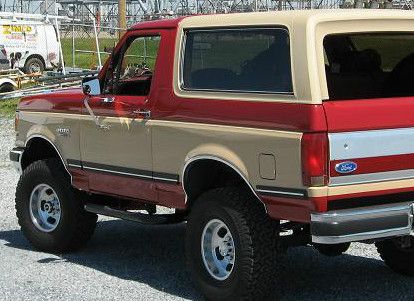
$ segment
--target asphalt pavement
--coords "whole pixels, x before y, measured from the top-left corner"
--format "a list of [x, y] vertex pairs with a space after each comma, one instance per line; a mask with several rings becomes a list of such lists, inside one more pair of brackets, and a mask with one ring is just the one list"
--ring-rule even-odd
[[[0, 118], [0, 291], [0, 300], [193, 300], [202, 300], [202, 297], [194, 286], [185, 265], [184, 244], [185, 224], [160, 226], [146, 226], [119, 220], [101, 217], [92, 240], [84, 250], [72, 254], [55, 255], [34, 251], [19, 230], [14, 208], [14, 192], [18, 177], [8, 161], [8, 151], [13, 147], [14, 139], [12, 120]], [[409, 278], [398, 275], [389, 270], [380, 259], [373, 245], [359, 244], [355, 243], [345, 255], [333, 258], [325, 257], [310, 247], [303, 247], [290, 250], [284, 260], [281, 281], [274, 290], [281, 300], [327, 300], [401, 300], [414, 301], [414, 278]]]

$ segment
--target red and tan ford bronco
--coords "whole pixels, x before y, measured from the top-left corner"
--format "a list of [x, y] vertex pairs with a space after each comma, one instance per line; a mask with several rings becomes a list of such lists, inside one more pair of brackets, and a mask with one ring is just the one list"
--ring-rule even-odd
[[[127, 31], [97, 77], [84, 79], [81, 88], [22, 98], [16, 113], [16, 146], [9, 155], [21, 174], [16, 193], [17, 216], [23, 232], [36, 249], [51, 252], [71, 251], [83, 247], [93, 234], [98, 214], [149, 224], [187, 223], [186, 240], [187, 261], [195, 281], [207, 298], [213, 300], [263, 299], [274, 291], [280, 255], [291, 246], [312, 245], [326, 256], [341, 255], [352, 242], [375, 243], [382, 258], [391, 269], [406, 275], [414, 276], [413, 203], [414, 197], [414, 13], [406, 11], [348, 10], [296, 11], [197, 16], [140, 23]], [[160, 206], [174, 209], [168, 214], [159, 211]]]

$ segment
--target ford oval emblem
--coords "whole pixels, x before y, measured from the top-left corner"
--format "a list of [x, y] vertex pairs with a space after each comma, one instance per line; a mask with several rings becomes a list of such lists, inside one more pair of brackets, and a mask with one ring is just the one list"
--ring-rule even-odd
[[335, 170], [339, 173], [343, 174], [350, 173], [354, 172], [357, 168], [357, 164], [355, 162], [349, 161], [344, 161], [346, 162], [342, 162], [335, 165]]

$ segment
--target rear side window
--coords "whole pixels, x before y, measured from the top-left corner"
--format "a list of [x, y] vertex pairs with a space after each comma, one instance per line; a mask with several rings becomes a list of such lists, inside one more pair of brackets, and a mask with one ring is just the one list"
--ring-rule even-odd
[[339, 34], [326, 36], [324, 40], [325, 60], [325, 66], [329, 96], [330, 100], [360, 99], [414, 96], [414, 87], [413, 83], [414, 73], [414, 34], [410, 33], [356, 33], [354, 34]]
[[240, 29], [196, 30], [186, 32], [184, 52], [184, 59], [182, 67], [182, 88], [189, 90], [223, 91], [244, 92], [269, 93], [292, 94], [292, 87], [289, 40], [288, 30], [282, 28], [246, 28]]

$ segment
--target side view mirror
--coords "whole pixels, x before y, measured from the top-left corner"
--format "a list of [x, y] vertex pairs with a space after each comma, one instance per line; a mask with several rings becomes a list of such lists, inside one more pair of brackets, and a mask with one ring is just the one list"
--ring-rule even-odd
[[82, 79], [82, 90], [85, 95], [95, 96], [101, 94], [100, 83], [98, 78], [96, 77], [87, 77]]
[[91, 88], [89, 84], [86, 84], [82, 86], [82, 90], [85, 95], [90, 95], [91, 89]]

